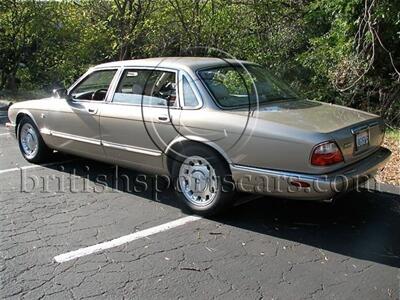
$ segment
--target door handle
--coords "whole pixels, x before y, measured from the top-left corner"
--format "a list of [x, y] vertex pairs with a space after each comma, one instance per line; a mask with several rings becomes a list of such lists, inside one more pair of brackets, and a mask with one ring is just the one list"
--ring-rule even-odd
[[87, 111], [91, 114], [96, 114], [97, 110], [96, 108], [88, 108]]
[[166, 115], [160, 115], [162, 116], [158, 116], [158, 120], [161, 122], [169, 122], [170, 120], [170, 118]]

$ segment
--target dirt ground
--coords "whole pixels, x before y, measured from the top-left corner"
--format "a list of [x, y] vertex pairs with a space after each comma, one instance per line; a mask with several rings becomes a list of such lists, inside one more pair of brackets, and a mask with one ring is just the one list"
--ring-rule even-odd
[[400, 132], [394, 132], [396, 133], [391, 132], [385, 136], [385, 140], [383, 145], [392, 151], [392, 155], [390, 160], [383, 171], [380, 172], [377, 177], [377, 180], [384, 183], [396, 185], [400, 185]]

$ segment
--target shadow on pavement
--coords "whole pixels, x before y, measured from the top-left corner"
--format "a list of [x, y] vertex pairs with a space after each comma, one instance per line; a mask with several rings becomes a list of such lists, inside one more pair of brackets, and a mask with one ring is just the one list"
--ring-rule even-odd
[[396, 267], [400, 267], [400, 197], [397, 195], [379, 192], [366, 192], [354, 192], [347, 195], [334, 204], [330, 204], [295, 201], [286, 201], [281, 199], [263, 198], [243, 205], [215, 220], [229, 225], [296, 242], [359, 259], [371, 261]]
[[[352, 192], [333, 204], [288, 200], [264, 197], [234, 207], [223, 215], [210, 219], [224, 224], [270, 236], [297, 242], [340, 254], [360, 259], [367, 260], [395, 267], [400, 267], [400, 195], [381, 192], [366, 192]], [[108, 175], [108, 185], [115, 187], [113, 182], [116, 166], [76, 158], [74, 162], [64, 165], [64, 172], [70, 173], [73, 168], [77, 175], [87, 178], [94, 182], [99, 174]], [[177, 203], [173, 188], [165, 189], [161, 186], [162, 192], [156, 193], [153, 188], [137, 192], [130, 190], [123, 183], [118, 186], [118, 190], [163, 203], [181, 209], [188, 213], [181, 203]], [[140, 173], [130, 170], [119, 168], [119, 174], [124, 174], [131, 178], [136, 178]], [[151, 181], [153, 177], [148, 175], [148, 185], [154, 187], [155, 183]], [[60, 160], [72, 159], [71, 157], [57, 154]], [[238, 194], [240, 203], [246, 195]], [[54, 165], [48, 168], [61, 170], [59, 166]]]

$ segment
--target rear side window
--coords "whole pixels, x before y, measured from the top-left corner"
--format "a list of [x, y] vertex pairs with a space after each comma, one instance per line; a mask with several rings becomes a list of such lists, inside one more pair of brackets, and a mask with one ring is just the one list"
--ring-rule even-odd
[[113, 103], [118, 103], [151, 106], [177, 106], [176, 95], [176, 76], [175, 72], [156, 70], [134, 69], [128, 69], [130, 70], [125, 70], [119, 82], [113, 98]]
[[183, 98], [183, 102], [185, 107], [195, 107], [199, 106], [199, 102], [190, 84], [188, 78], [187, 80], [186, 76], [183, 76], [182, 79]]

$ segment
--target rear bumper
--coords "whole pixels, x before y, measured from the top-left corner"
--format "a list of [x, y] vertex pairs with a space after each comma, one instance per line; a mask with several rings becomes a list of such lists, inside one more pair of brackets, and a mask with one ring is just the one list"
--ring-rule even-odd
[[6, 127], [11, 135], [13, 135], [16, 139], [16, 125], [14, 123], [8, 122], [4, 125], [6, 125]]
[[[310, 200], [329, 200], [338, 194], [353, 190], [359, 184], [374, 176], [384, 165], [391, 155], [391, 151], [381, 146], [376, 152], [356, 163], [339, 170], [332, 173], [321, 175], [313, 175], [289, 172], [270, 170], [244, 166], [236, 165], [231, 165], [232, 175], [238, 190], [246, 192], [262, 194], [293, 199]], [[309, 187], [298, 187], [293, 185], [293, 181], [300, 181]]]

